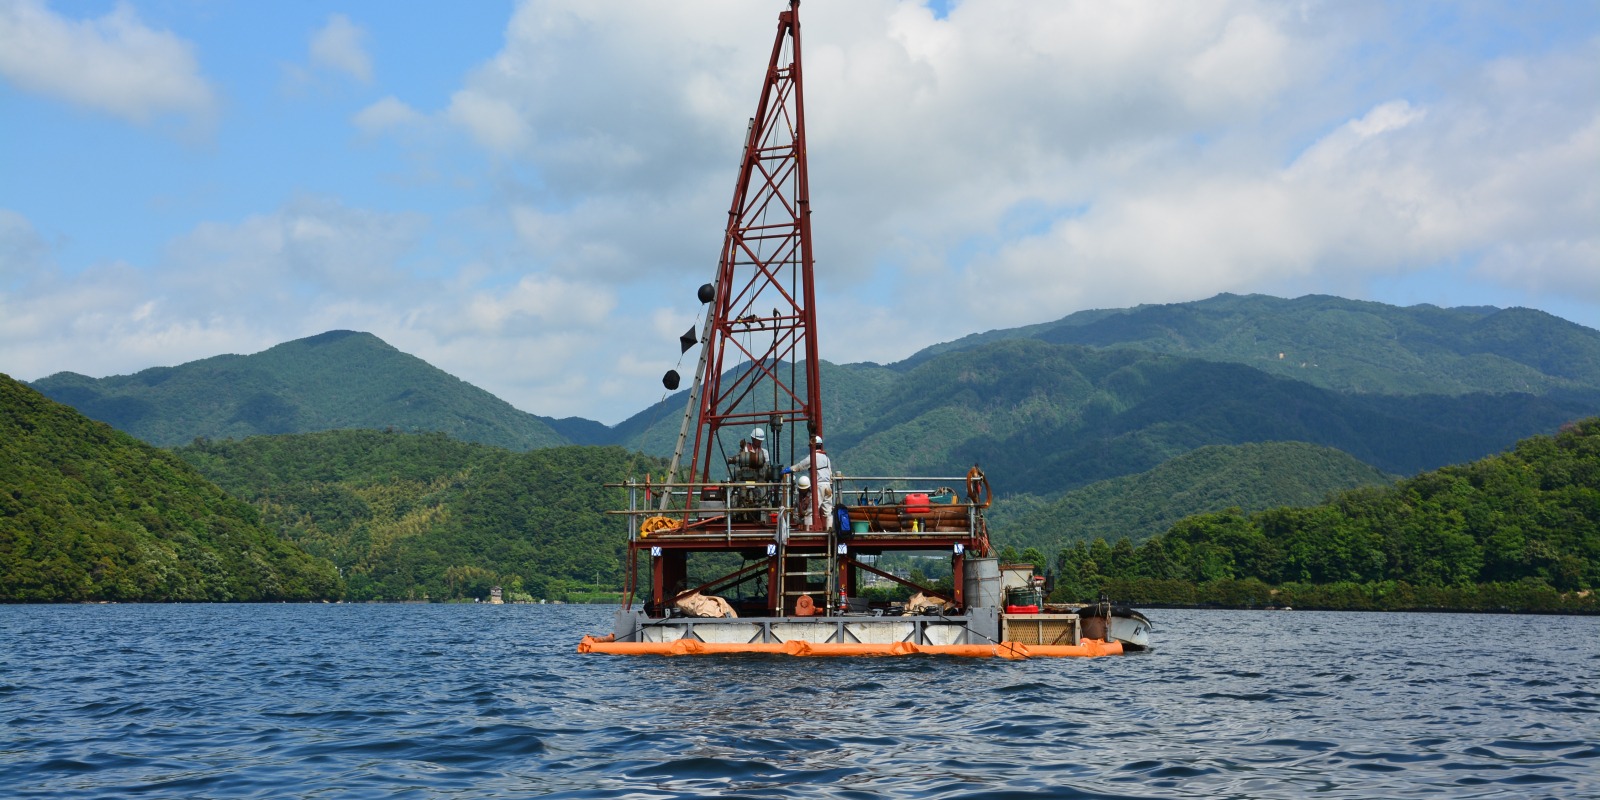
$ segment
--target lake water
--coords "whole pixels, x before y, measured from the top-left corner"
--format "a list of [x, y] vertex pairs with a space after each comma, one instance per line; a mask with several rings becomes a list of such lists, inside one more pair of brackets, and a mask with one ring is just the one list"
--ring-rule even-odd
[[0, 794], [7, 797], [406, 798], [648, 798], [707, 797], [937, 798], [1144, 797], [1333, 798], [1600, 798], [1600, 618], [1290, 612], [1155, 611], [1157, 652], [1099, 659], [973, 660], [948, 658], [804, 659], [752, 656], [678, 658], [577, 655], [581, 634], [609, 630], [611, 608], [562, 606], [240, 605], [0, 606]]

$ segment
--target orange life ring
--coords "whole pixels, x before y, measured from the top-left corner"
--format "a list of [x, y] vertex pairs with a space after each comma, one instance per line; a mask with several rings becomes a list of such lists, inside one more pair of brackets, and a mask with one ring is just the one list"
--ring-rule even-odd
[[980, 509], [987, 509], [992, 503], [992, 490], [986, 476], [978, 466], [974, 465], [966, 475], [966, 493], [968, 502]]

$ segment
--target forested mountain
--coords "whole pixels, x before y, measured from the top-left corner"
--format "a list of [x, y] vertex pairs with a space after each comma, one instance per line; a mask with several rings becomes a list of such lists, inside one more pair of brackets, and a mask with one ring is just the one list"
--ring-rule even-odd
[[[1294, 299], [1223, 295], [1195, 303], [1080, 312], [1057, 322], [976, 336], [928, 350], [896, 365], [823, 363], [823, 407], [830, 450], [843, 472], [961, 474], [974, 462], [985, 465], [1002, 498], [1019, 494], [1050, 496], [1100, 480], [1142, 472], [1201, 446], [1297, 440], [1337, 448], [1387, 473], [1408, 474], [1493, 453], [1519, 439], [1600, 410], [1600, 333], [1528, 309], [1397, 307], [1317, 296]], [[249, 356], [228, 356], [100, 380], [63, 373], [37, 382], [39, 390], [154, 443], [183, 444], [198, 436], [221, 439], [264, 433], [360, 428], [432, 431], [518, 450], [562, 444], [619, 445], [666, 458], [676, 444], [685, 393], [677, 393], [613, 428], [580, 418], [552, 419], [528, 415], [365, 334], [332, 332]]]
[[484, 597], [493, 584], [532, 597], [555, 598], [598, 586], [610, 591], [621, 585], [625, 526], [619, 517], [606, 517], [603, 511], [627, 507], [623, 491], [603, 486], [665, 468], [659, 460], [611, 447], [558, 447], [522, 453], [454, 440], [444, 435], [351, 430], [254, 438], [230, 442], [199, 441], [175, 451], [209, 478], [259, 508], [264, 519], [311, 553], [329, 559], [343, 570], [350, 600]]
[[1051, 554], [1074, 542], [1127, 537], [1136, 544], [1164, 532], [1183, 517], [1235, 508], [1253, 512], [1283, 505], [1305, 506], [1322, 502], [1335, 492], [1366, 486], [1387, 485], [1391, 480], [1378, 470], [1338, 450], [1298, 441], [1205, 446], [1171, 459], [1146, 472], [1097, 482], [1068, 492], [1051, 501], [1027, 497], [997, 504], [989, 517], [992, 537], [997, 546], [1010, 546], [1019, 551], [1029, 547]]
[[[824, 412], [829, 418], [827, 440], [837, 468], [846, 474], [962, 475], [974, 462], [984, 466], [1001, 498], [1014, 494], [1052, 495], [1097, 481], [1147, 471], [1167, 460], [1203, 446], [1294, 440], [1336, 448], [1387, 473], [1405, 475], [1498, 452], [1518, 439], [1600, 411], [1600, 389], [1559, 389], [1542, 396], [1525, 393], [1391, 396], [1343, 393], [1272, 375], [1243, 365], [1159, 354], [1127, 348], [1098, 349], [1022, 338], [997, 341], [936, 356], [906, 370], [870, 365], [824, 366]], [[681, 422], [681, 397], [674, 397], [618, 427], [629, 434], [628, 445], [668, 454]]]
[[1374, 608], [1597, 609], [1594, 590], [1600, 587], [1600, 417], [1564, 426], [1559, 434], [1525, 439], [1507, 453], [1410, 477], [1390, 487], [1355, 489], [1314, 507], [1272, 509], [1246, 515], [1238, 509], [1187, 518], [1135, 549], [1125, 539], [1113, 547], [1100, 540], [1062, 552], [1058, 590], [1064, 599], [1109, 590], [1128, 602], [1191, 602], [1220, 594], [1248, 592], [1264, 605], [1276, 590], [1280, 602], [1328, 607]]
[[[1600, 333], [1527, 309], [1395, 307], [1323, 297], [1288, 299], [1224, 295], [1196, 303], [1081, 312], [1054, 323], [985, 334], [929, 349], [899, 364], [821, 364], [827, 444], [840, 475], [911, 474], [958, 476], [978, 462], [995, 482], [997, 542], [1047, 550], [1088, 536], [1150, 533], [1183, 514], [1232, 506], [1248, 510], [1317, 501], [1329, 490], [1477, 459], [1600, 410]], [[621, 536], [595, 536], [611, 523], [598, 512], [618, 501], [596, 486], [663, 466], [682, 422], [684, 393], [677, 393], [613, 428], [582, 418], [549, 419], [525, 413], [366, 334], [336, 330], [248, 356], [226, 356], [98, 380], [64, 372], [36, 382], [37, 389], [153, 443], [184, 444], [182, 454], [231, 491], [255, 504], [271, 527], [345, 570], [352, 597], [467, 596], [497, 582], [543, 597], [619, 583]]]
[[254, 355], [223, 355], [177, 366], [147, 369], [132, 375], [96, 379], [72, 373], [58, 373], [31, 384], [41, 393], [153, 444], [168, 446], [186, 443], [198, 437], [217, 439], [350, 428], [440, 431], [464, 441], [480, 442], [517, 450], [558, 445], [567, 441], [544, 421], [391, 346], [369, 333], [333, 331], [279, 345]]
[[1548, 431], [1600, 408], [1600, 390], [1572, 390], [1541, 396], [1523, 394], [1421, 395], [1401, 397], [1344, 394], [1273, 376], [1245, 366], [1169, 356], [1130, 349], [1098, 349], [1014, 339], [951, 353], [904, 372], [872, 413], [859, 418], [857, 426], [833, 426], [840, 470], [870, 474], [897, 464], [904, 474], [952, 471], [980, 462], [1003, 492], [1049, 493], [1112, 477], [1145, 471], [1172, 457], [1205, 445], [1271, 441], [1300, 441], [1337, 448], [1388, 473], [1408, 474], [1497, 452], [1530, 433]]
[[53, 401], [5, 375], [0, 375], [0, 582], [0, 601], [253, 601], [337, 598], [343, 590], [333, 566], [285, 542], [263, 525], [255, 509], [229, 496], [178, 458]]
[[1458, 394], [1478, 392], [1522, 392], [1542, 394], [1557, 388], [1600, 388], [1600, 332], [1529, 308], [1397, 306], [1318, 295], [1289, 299], [1223, 294], [1204, 301], [1078, 312], [1055, 322], [979, 334], [928, 348], [896, 366], [908, 369], [936, 356], [1004, 339], [1023, 338], [1101, 348], [1122, 347], [1247, 365], [1263, 371], [1337, 391], [1382, 394]]

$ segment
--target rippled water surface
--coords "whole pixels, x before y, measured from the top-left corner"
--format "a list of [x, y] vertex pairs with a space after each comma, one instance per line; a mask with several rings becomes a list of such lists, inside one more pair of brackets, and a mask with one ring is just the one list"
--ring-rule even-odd
[[752, 656], [680, 658], [577, 655], [580, 635], [609, 630], [610, 608], [569, 606], [177, 605], [0, 607], [0, 795], [15, 797], [618, 798], [727, 797], [921, 798], [1124, 797], [1600, 797], [1600, 620], [1589, 618], [1279, 612], [1156, 611], [1156, 653], [1099, 659], [973, 660], [938, 657], [822, 659]]

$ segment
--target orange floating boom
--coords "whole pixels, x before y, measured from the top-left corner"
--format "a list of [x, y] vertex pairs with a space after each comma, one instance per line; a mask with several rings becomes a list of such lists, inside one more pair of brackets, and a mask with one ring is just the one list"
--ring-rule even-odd
[[908, 642], [887, 644], [851, 643], [814, 643], [796, 640], [784, 642], [712, 643], [691, 639], [681, 639], [668, 642], [616, 642], [585, 635], [576, 652], [621, 655], [664, 655], [766, 654], [797, 656], [878, 656], [941, 655], [961, 657], [997, 657], [1016, 660], [1038, 657], [1082, 657], [1087, 658], [1123, 654], [1122, 642], [1082, 639], [1078, 645], [1028, 645], [1012, 642], [984, 645], [920, 645]]

